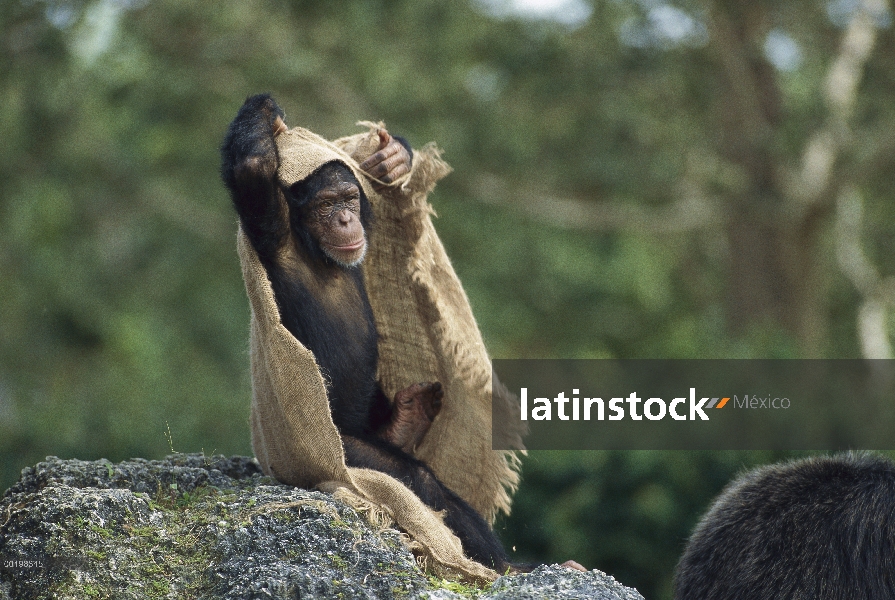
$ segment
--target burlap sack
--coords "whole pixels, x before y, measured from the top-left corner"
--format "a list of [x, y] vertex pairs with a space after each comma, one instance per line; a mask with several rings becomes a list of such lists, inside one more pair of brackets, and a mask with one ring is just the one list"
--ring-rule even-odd
[[[432, 144], [415, 153], [412, 172], [380, 194], [357, 166], [377, 148], [379, 124], [365, 123], [370, 131], [330, 142], [304, 129], [294, 128], [276, 138], [281, 161], [278, 177], [286, 186], [303, 179], [324, 163], [338, 159], [353, 169], [374, 209], [375, 225], [364, 267], [366, 285], [379, 333], [379, 379], [388, 398], [416, 381], [440, 381], [445, 387], [445, 404], [415, 455], [429, 464], [439, 478], [491, 522], [498, 511], [509, 512], [510, 495], [518, 483], [518, 460], [512, 452], [491, 450], [491, 372], [489, 360], [466, 296], [432, 224], [426, 196], [450, 169]], [[251, 419], [253, 448], [264, 472], [286, 483], [304, 487], [321, 486], [329, 489], [342, 485], [391, 516], [414, 540], [414, 547], [438, 567], [477, 579], [493, 579], [497, 574], [464, 556], [460, 543], [444, 523], [405, 486], [384, 473], [346, 467], [339, 435], [330, 415], [324, 382], [313, 355], [282, 326], [267, 275], [246, 237], [240, 231], [238, 249], [252, 310], [251, 349], [253, 395]]]

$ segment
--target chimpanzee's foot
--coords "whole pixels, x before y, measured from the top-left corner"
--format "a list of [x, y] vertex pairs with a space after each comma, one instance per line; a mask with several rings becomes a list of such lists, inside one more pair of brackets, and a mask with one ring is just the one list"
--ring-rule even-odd
[[[540, 565], [539, 563], [510, 563], [510, 574], [530, 573]], [[573, 570], [587, 572], [587, 569], [575, 561], [573, 560], [567, 560], [559, 566]]]
[[587, 569], [575, 561], [573, 560], [568, 560], [560, 565], [561, 566], [574, 570], [580, 571], [587, 572]]
[[392, 418], [381, 434], [384, 439], [410, 454], [419, 444], [429, 429], [435, 417], [440, 412], [444, 395], [443, 386], [438, 382], [424, 382], [409, 386], [396, 394], [392, 409]]

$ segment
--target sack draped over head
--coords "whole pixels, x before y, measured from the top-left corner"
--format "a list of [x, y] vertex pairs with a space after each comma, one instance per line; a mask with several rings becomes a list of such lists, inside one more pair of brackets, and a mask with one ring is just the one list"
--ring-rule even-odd
[[[418, 381], [441, 381], [445, 390], [444, 406], [415, 454], [430, 466], [439, 479], [491, 522], [499, 510], [509, 513], [510, 495], [518, 484], [518, 460], [514, 452], [491, 450], [491, 365], [464, 291], [429, 218], [434, 212], [425, 199], [437, 181], [451, 171], [433, 144], [414, 152], [412, 172], [379, 193], [357, 165], [378, 149], [380, 124], [365, 123], [368, 132], [330, 142], [302, 128], [292, 128], [277, 137], [280, 182], [287, 187], [328, 162], [339, 160], [354, 171], [372, 205], [375, 223], [363, 269], [367, 291], [379, 334], [379, 381], [387, 397], [392, 398], [396, 392]], [[240, 230], [237, 245], [251, 307], [251, 364], [253, 387], [251, 421], [253, 450], [264, 472], [283, 482], [302, 487], [347, 488], [358, 500], [388, 514], [413, 540], [413, 547], [437, 567], [478, 579], [493, 579], [497, 574], [464, 556], [459, 539], [444, 525], [440, 516], [421, 502], [406, 486], [383, 472], [347, 467], [339, 434], [331, 418], [324, 380], [313, 355], [282, 325], [268, 277], [249, 241]]]

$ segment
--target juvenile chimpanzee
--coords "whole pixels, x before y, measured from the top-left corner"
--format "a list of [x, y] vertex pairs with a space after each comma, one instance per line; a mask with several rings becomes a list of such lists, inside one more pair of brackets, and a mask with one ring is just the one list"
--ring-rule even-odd
[[[468, 556], [500, 571], [509, 564], [501, 545], [483, 517], [437, 479], [430, 468], [407, 453], [420, 442], [440, 408], [443, 392], [440, 383], [417, 383], [397, 393], [393, 405], [389, 403], [376, 380], [377, 360], [377, 332], [359, 264], [363, 261], [373, 223], [371, 207], [360, 183], [346, 165], [337, 161], [324, 164], [305, 179], [287, 188], [278, 181], [279, 158], [274, 137], [286, 129], [282, 111], [268, 94], [249, 97], [230, 126], [222, 148], [222, 178], [229, 189], [244, 230], [268, 274], [283, 325], [314, 354], [327, 383], [332, 418], [341, 435], [347, 465], [380, 470], [403, 482], [425, 503], [436, 511], [446, 510], [445, 524], [459, 537]], [[381, 131], [379, 150], [360, 166], [382, 181], [388, 182], [409, 171], [411, 156], [403, 144]]]
[[728, 486], [696, 528], [676, 570], [674, 596], [675, 600], [763, 600], [775, 598], [839, 600], [890, 600], [895, 597], [895, 464], [881, 456], [845, 454], [828, 457], [819, 457], [756, 469]]

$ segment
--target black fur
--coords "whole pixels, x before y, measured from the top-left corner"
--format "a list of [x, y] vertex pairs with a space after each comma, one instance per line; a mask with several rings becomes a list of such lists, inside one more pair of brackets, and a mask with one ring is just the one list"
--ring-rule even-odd
[[[272, 131], [275, 120], [284, 114], [269, 95], [249, 97], [229, 128], [222, 149], [222, 177], [228, 188], [245, 232], [268, 273], [284, 327], [313, 352], [328, 383], [329, 402], [335, 424], [342, 435], [347, 465], [382, 470], [403, 482], [434, 510], [446, 510], [445, 524], [460, 537], [468, 556], [502, 571], [508, 564], [503, 548], [484, 519], [436, 478], [427, 465], [373, 435], [391, 416], [391, 407], [375, 378], [378, 359], [377, 333], [360, 268], [344, 268], [327, 257], [303, 224], [304, 207], [317, 192], [336, 181], [353, 181], [361, 190], [361, 220], [370, 242], [372, 221], [370, 204], [350, 169], [338, 162], [325, 164], [306, 179], [284, 190], [276, 176], [279, 159]], [[346, 301], [335, 308], [318, 298], [307, 280], [303, 281], [289, 265], [280, 264], [278, 251], [287, 244], [294, 244], [298, 257], [311, 267], [312, 277], [345, 285], [346, 296], [360, 297], [360, 308]]]
[[678, 600], [764, 600], [768, 599], [885, 600], [895, 599], [895, 464], [879, 456], [844, 454], [830, 457], [819, 457], [757, 469], [739, 478], [722, 493], [694, 531], [676, 571], [674, 597]]

